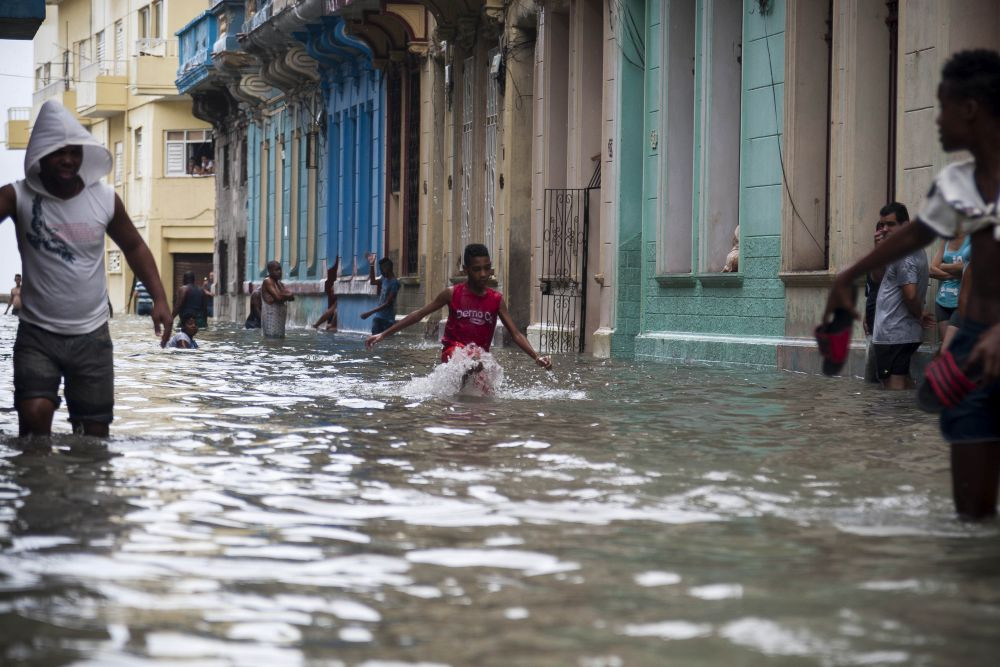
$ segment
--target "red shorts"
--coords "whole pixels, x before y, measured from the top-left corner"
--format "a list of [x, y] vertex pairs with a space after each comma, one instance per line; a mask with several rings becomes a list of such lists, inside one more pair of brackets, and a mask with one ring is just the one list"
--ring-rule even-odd
[[447, 363], [453, 355], [456, 350], [460, 348], [464, 348], [466, 346], [461, 343], [454, 343], [446, 346], [444, 348], [441, 355], [441, 363]]

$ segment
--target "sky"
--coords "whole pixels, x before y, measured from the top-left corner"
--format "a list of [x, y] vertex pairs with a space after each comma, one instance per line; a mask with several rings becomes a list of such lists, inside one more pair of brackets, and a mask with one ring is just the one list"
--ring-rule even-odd
[[[32, 107], [33, 73], [33, 61], [32, 42], [28, 40], [0, 40], [0, 122], [4, 127], [3, 131], [5, 141], [7, 114], [7, 107]], [[20, 258], [17, 249], [13, 226], [9, 219], [0, 223], [0, 292], [6, 292], [13, 283], [13, 274], [21, 271]], [[0, 185], [23, 178], [23, 166], [24, 150], [7, 150], [5, 143], [0, 143]]]

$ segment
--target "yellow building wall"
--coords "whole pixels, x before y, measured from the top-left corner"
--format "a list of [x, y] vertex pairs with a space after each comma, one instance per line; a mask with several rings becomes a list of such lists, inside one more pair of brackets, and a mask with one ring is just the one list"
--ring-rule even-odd
[[[173, 253], [214, 253], [214, 178], [165, 177], [165, 132], [172, 130], [211, 130], [210, 125], [191, 116], [191, 99], [178, 95], [171, 86], [177, 67], [176, 31], [207, 8], [205, 0], [163, 0], [164, 11], [161, 38], [167, 42], [162, 57], [146, 59], [158, 66], [156, 81], [127, 81], [126, 110], [108, 118], [82, 119], [97, 139], [114, 155], [115, 142], [123, 142], [122, 182], [115, 184], [114, 167], [105, 180], [115, 188], [140, 234], [152, 252], [168, 297], [172, 301]], [[44, 29], [40, 31], [34, 47], [36, 65], [51, 61], [52, 81], [62, 76], [62, 49], [71, 51], [70, 77], [74, 81], [79, 79], [80, 63], [75, 47], [80, 40], [89, 39], [89, 62], [96, 57], [96, 34], [103, 30], [105, 34], [105, 60], [115, 59], [115, 22], [123, 20], [125, 63], [121, 63], [122, 74], [135, 76], [138, 33], [137, 18], [139, 9], [151, 4], [151, 0], [64, 0], [57, 5], [49, 5]], [[122, 255], [121, 272], [108, 273], [109, 296], [116, 314], [123, 312], [129, 305], [133, 275]], [[141, 174], [136, 165], [135, 131], [142, 127]], [[170, 97], [133, 94], [154, 83], [158, 92], [170, 93]], [[75, 90], [62, 93], [62, 102], [74, 112], [76, 101]], [[106, 259], [119, 250], [108, 238]]]

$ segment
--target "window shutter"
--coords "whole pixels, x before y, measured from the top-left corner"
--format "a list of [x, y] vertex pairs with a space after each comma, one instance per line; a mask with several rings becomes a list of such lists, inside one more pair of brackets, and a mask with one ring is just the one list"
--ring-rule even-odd
[[116, 75], [120, 75], [124, 74], [125, 56], [125, 39], [123, 21], [118, 19], [115, 24], [115, 52], [114, 56], [115, 60], [114, 67], [114, 71]]
[[123, 182], [123, 142], [115, 142], [114, 149], [114, 183], [117, 185]]
[[96, 34], [96, 60], [102, 67], [106, 67], [105, 58], [106, 60], [105, 35], [104, 31], [101, 31]]
[[185, 161], [185, 144], [182, 142], [167, 142], [166, 147], [166, 175], [171, 176], [184, 175], [186, 166]]
[[142, 133], [140, 128], [135, 131], [135, 171], [136, 177], [142, 177], [143, 146], [142, 143]]

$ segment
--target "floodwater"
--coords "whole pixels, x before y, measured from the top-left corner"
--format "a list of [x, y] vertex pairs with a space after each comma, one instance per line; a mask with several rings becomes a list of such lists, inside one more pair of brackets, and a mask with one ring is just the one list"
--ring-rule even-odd
[[[261, 342], [258, 333], [219, 326], [201, 334], [199, 352], [160, 351], [146, 320], [115, 318], [117, 417], [107, 444], [70, 435], [60, 409], [53, 453], [20, 450], [14, 412], [0, 411], [0, 661], [12, 665], [494, 665], [609, 667], [643, 665], [996, 665], [1000, 651], [1000, 529], [996, 522], [968, 525], [953, 519], [946, 456], [934, 419], [915, 410], [908, 395], [882, 393], [854, 382], [731, 367], [610, 362], [562, 357], [548, 374], [515, 349], [496, 351], [507, 377], [494, 398], [439, 395], [441, 377], [430, 378], [438, 347], [398, 336], [369, 354], [356, 337], [293, 329], [283, 342]], [[10, 406], [13, 318], [0, 318], [0, 406]]]

